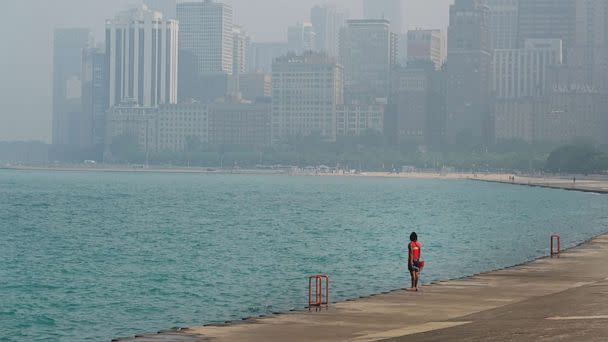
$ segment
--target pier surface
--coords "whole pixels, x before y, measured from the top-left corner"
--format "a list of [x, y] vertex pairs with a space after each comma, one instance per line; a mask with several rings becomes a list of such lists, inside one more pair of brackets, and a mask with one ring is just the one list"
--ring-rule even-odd
[[[444, 281], [425, 286], [417, 293], [399, 290], [331, 305], [329, 309], [319, 312], [299, 311], [228, 323], [224, 325], [196, 327], [117, 340], [138, 342], [181, 341], [411, 341], [550, 341], [561, 340], [608, 341], [608, 235], [603, 235], [562, 253], [560, 258], [543, 258], [521, 265], [460, 279]], [[503, 175], [476, 175], [473, 179], [478, 180], [603, 193], [608, 193], [608, 180], [577, 180], [575, 184], [571, 179], [516, 177], [514, 182]]]
[[560, 258], [543, 258], [523, 265], [460, 279], [441, 282], [423, 287], [421, 292], [415, 293], [400, 290], [332, 305], [329, 310], [320, 312], [297, 312], [277, 315], [218, 326], [195, 327], [176, 332], [146, 335], [133, 339], [138, 342], [155, 341], [378, 341], [485, 341], [491, 339], [495, 341], [541, 341], [568, 340], [605, 341], [608, 337], [608, 234], [562, 253]]
[[476, 174], [467, 176], [467, 179], [482, 181], [508, 184], [557, 189], [608, 194], [608, 178], [605, 176], [594, 176], [546, 177], [515, 176], [511, 180], [509, 175], [499, 174]]

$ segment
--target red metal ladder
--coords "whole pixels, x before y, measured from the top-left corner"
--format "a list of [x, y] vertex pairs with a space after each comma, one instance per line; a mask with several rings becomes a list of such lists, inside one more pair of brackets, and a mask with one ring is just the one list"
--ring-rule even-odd
[[[309, 276], [309, 297], [308, 306], [309, 310], [314, 307], [315, 308], [320, 308], [324, 306], [328, 307], [329, 303], [329, 277], [326, 275], [322, 275], [318, 274], [318, 275]], [[313, 291], [313, 281], [314, 283], [314, 294]]]

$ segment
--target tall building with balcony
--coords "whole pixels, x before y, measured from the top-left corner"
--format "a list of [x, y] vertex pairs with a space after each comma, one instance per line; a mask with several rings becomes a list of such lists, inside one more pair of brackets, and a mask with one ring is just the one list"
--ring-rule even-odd
[[397, 34], [391, 33], [389, 21], [384, 19], [366, 19], [364, 20], [347, 20], [347, 26], [342, 29], [340, 40], [340, 61], [344, 68], [345, 82], [344, 80], [346, 102], [351, 103], [355, 102], [372, 104], [378, 99], [387, 99], [389, 91], [391, 69], [397, 64]]
[[83, 55], [87, 49], [91, 48], [93, 44], [92, 34], [89, 29], [75, 28], [71, 29], [58, 29], [54, 30], [53, 49], [53, 75], [52, 141], [54, 145], [67, 145], [75, 147], [81, 147], [88, 146], [87, 139], [82, 137], [82, 128], [84, 119], [82, 109]]
[[447, 97], [447, 118], [446, 135], [449, 142], [489, 143], [492, 139], [493, 128], [490, 105], [491, 55], [489, 33], [489, 9], [485, 0], [456, 0], [450, 8], [450, 21], [448, 31], [448, 49], [447, 68], [448, 72]]
[[161, 13], [150, 11], [144, 4], [120, 13], [113, 19], [106, 21], [106, 56], [108, 60], [109, 84], [109, 106], [113, 106], [119, 103], [133, 100], [141, 106], [152, 107], [167, 103], [177, 103], [178, 71], [178, 23], [173, 20], [164, 20]]
[[343, 104], [343, 68], [332, 58], [322, 53], [306, 52], [301, 55], [290, 54], [276, 59], [273, 64], [272, 83], [272, 114], [271, 125], [272, 144], [291, 137], [318, 134], [326, 140], [332, 141], [336, 140], [336, 112], [337, 106]]

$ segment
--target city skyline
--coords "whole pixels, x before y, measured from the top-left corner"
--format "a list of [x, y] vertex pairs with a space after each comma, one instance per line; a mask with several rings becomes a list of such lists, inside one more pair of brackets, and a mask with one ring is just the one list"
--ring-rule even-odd
[[[12, 18], [19, 18], [22, 29], [19, 34], [2, 38], [2, 43], [17, 46], [15, 50], [5, 51], [0, 60], [0, 73], [7, 76], [0, 83], [0, 102], [7, 110], [1, 114], [3, 123], [0, 127], [0, 141], [23, 140], [39, 140], [51, 143], [52, 63], [52, 37], [54, 28], [91, 28], [97, 44], [104, 41], [105, 20], [113, 18], [117, 13], [140, 1], [132, 0], [110, 0], [85, 2], [73, 0], [62, 0], [54, 1], [52, 7], [48, 2], [35, 0], [21, 0], [2, 5], [8, 18], [1, 25], [6, 30], [15, 25]], [[271, 42], [286, 39], [287, 27], [296, 23], [310, 20], [310, 9], [316, 5], [333, 4], [348, 11], [351, 18], [362, 17], [362, 7], [360, 1], [341, 0], [315, 1], [308, 2], [268, 0], [252, 2], [243, 0], [227, 0], [235, 9], [235, 23], [241, 26], [255, 38], [254, 42]], [[421, 0], [410, 0], [405, 2], [403, 8], [405, 28], [447, 28], [448, 7], [452, 0], [440, 0], [431, 4]], [[284, 14], [271, 21], [258, 19], [265, 13], [274, 13], [273, 9], [277, 9]], [[66, 16], [65, 13], [79, 13], [79, 16]], [[27, 41], [32, 44], [20, 44], [19, 41]], [[43, 7], [45, 11], [40, 11], [38, 7]]]

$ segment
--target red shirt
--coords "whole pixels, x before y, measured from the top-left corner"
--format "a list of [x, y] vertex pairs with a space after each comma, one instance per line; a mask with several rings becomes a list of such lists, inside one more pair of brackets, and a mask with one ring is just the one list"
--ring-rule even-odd
[[410, 242], [409, 246], [412, 252], [412, 256], [413, 260], [419, 260], [420, 256], [421, 249], [421, 245], [420, 242], [416, 241], [414, 242]]

